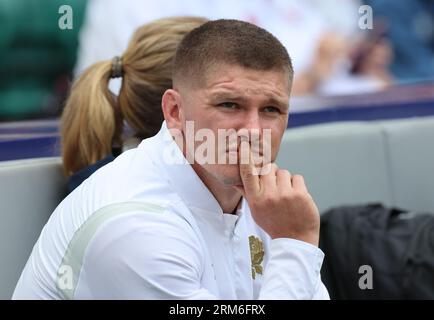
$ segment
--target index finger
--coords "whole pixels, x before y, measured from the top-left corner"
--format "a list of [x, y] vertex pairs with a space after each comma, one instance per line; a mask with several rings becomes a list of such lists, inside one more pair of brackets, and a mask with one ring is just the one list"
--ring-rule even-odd
[[239, 156], [239, 165], [240, 175], [242, 180], [245, 193], [247, 197], [258, 194], [260, 190], [260, 182], [258, 173], [254, 163], [253, 157], [249, 143], [243, 140], [240, 145]]

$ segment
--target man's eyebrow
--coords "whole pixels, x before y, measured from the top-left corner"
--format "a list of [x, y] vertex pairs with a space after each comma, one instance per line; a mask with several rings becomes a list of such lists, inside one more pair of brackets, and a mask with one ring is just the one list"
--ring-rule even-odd
[[289, 110], [289, 101], [288, 101], [285, 99], [277, 98], [279, 97], [270, 96], [269, 98], [268, 96], [267, 103], [273, 104], [271, 105], [276, 105], [287, 110], [288, 108]]
[[220, 91], [212, 93], [210, 95], [211, 100], [212, 99], [227, 99], [240, 100], [244, 100], [247, 98], [243, 96], [243, 95], [236, 92], [228, 91]]
[[[243, 101], [247, 101], [249, 98], [241, 93], [236, 92], [232, 91], [225, 91], [221, 90], [223, 91], [217, 91], [213, 93], [210, 94], [210, 99], [215, 100], [224, 100]], [[277, 106], [282, 108], [286, 110], [289, 109], [289, 101], [286, 100], [274, 95], [275, 94], [270, 94], [264, 99], [264, 103]]]

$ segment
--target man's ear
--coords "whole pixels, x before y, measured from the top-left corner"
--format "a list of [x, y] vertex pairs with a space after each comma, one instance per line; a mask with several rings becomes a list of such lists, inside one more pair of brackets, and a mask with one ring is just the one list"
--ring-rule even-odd
[[171, 129], [175, 128], [182, 131], [182, 120], [181, 99], [180, 95], [176, 90], [172, 89], [167, 89], [163, 95], [162, 100], [162, 109], [165, 120], [168, 128]]

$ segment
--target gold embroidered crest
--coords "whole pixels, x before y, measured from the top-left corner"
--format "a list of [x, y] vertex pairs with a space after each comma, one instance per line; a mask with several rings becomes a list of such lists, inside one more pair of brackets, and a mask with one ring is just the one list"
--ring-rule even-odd
[[264, 256], [264, 252], [263, 245], [262, 241], [259, 238], [252, 235], [252, 236], [249, 237], [249, 241], [251, 257], [252, 274], [252, 278], [255, 279], [256, 278], [256, 274], [261, 274], [262, 276], [263, 270], [262, 266], [261, 264], [263, 260]]

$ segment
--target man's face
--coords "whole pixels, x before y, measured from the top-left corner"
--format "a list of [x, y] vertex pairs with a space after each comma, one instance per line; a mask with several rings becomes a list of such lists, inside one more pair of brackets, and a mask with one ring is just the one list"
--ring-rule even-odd
[[[226, 186], [242, 185], [239, 170], [239, 163], [231, 164], [226, 161], [222, 163], [217, 158], [223, 154], [238, 156], [241, 139], [235, 140], [235, 144], [229, 143], [229, 139], [224, 143], [225, 149], [218, 148], [219, 129], [233, 129], [238, 132], [252, 133], [249, 143], [254, 150], [254, 144], [259, 147], [258, 154], [264, 156], [264, 143], [269, 145], [269, 159], [274, 162], [279, 148], [282, 136], [287, 126], [289, 96], [290, 86], [288, 72], [284, 70], [260, 71], [245, 68], [238, 66], [221, 64], [210, 69], [207, 73], [202, 84], [192, 87], [185, 86], [178, 89], [180, 97], [180, 118], [185, 139], [187, 121], [193, 121], [195, 132], [205, 128], [212, 132], [216, 138], [215, 145], [215, 164], [193, 164], [194, 167], [200, 166], [200, 170]], [[195, 151], [202, 142], [198, 141], [193, 143]], [[185, 140], [187, 147], [190, 142]], [[263, 139], [268, 138], [269, 142]]]

